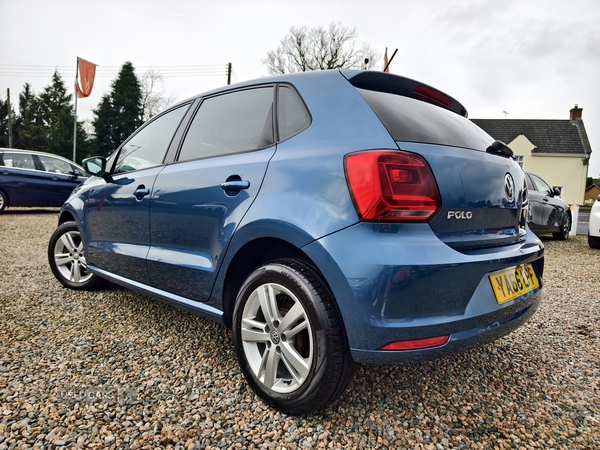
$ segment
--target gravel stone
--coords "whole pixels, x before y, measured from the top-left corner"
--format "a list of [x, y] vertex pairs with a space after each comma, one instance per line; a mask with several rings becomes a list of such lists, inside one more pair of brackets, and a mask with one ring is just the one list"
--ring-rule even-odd
[[225, 327], [114, 285], [97, 292], [78, 292], [65, 289], [53, 277], [46, 261], [47, 243], [57, 223], [56, 209], [10, 208], [0, 215], [0, 438], [0, 449], [35, 448], [188, 449], [360, 449], [364, 448], [463, 449], [600, 449], [600, 251], [589, 249], [585, 235], [560, 242], [545, 238], [545, 296], [541, 307], [529, 323], [493, 344], [451, 358], [412, 365], [360, 366], [348, 391], [335, 403], [320, 413], [296, 417], [277, 412], [262, 402], [248, 387], [237, 366], [230, 332]]

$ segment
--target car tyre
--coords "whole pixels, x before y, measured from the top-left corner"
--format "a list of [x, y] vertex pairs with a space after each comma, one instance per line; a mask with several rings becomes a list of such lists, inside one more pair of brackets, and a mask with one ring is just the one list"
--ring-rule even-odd
[[8, 204], [8, 200], [6, 194], [0, 190], [0, 213], [4, 211]]
[[287, 413], [301, 414], [317, 410], [334, 401], [346, 388], [352, 379], [355, 365], [351, 356], [343, 323], [336, 303], [316, 269], [304, 261], [292, 259], [272, 261], [257, 269], [246, 279], [237, 296], [233, 319], [233, 339], [238, 360], [242, 371], [249, 384], [264, 401]]
[[565, 214], [561, 228], [560, 232], [553, 233], [553, 238], [556, 240], [567, 240], [569, 236], [571, 221], [571, 217], [569, 213]]
[[83, 244], [80, 231], [76, 223], [72, 221], [62, 224], [56, 229], [50, 239], [48, 249], [48, 256], [49, 264], [54, 275], [65, 287], [76, 290], [93, 290], [101, 287], [106, 284], [105, 280], [92, 273], [87, 270]]
[[600, 249], [600, 237], [595, 236], [591, 236], [588, 232], [588, 244], [590, 248], [596, 249]]

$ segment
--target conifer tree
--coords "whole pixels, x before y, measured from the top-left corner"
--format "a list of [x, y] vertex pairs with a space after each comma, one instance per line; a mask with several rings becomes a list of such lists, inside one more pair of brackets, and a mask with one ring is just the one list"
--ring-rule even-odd
[[126, 62], [122, 67], [117, 77], [112, 83], [110, 93], [103, 96], [97, 108], [93, 111], [95, 116], [93, 123], [96, 136], [96, 144], [97, 152], [101, 155], [107, 155], [119, 147], [122, 142], [142, 124], [143, 112], [141, 86], [131, 62]]

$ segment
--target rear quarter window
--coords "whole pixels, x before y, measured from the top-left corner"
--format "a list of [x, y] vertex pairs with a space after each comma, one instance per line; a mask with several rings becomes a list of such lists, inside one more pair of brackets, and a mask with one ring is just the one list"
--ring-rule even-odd
[[283, 85], [278, 89], [278, 110], [277, 117], [278, 121], [279, 139], [281, 141], [285, 140], [304, 130], [310, 125], [311, 117], [299, 95], [290, 87]]
[[485, 132], [469, 120], [453, 112], [425, 102], [400, 95], [357, 88], [358, 91], [371, 107], [395, 141], [415, 142], [454, 146], [485, 151], [494, 140]]

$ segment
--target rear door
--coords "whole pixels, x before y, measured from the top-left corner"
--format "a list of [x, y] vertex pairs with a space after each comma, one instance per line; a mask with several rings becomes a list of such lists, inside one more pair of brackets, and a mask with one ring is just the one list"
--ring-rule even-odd
[[87, 255], [88, 263], [96, 267], [131, 280], [146, 283], [148, 278], [145, 259], [150, 245], [149, 220], [150, 210], [150, 193], [157, 175], [164, 167], [163, 161], [175, 133], [181, 122], [184, 115], [189, 108], [189, 103], [157, 117], [136, 132], [121, 148], [111, 173], [90, 190], [89, 198], [84, 209], [86, 228]]
[[262, 86], [226, 93], [205, 99], [195, 115], [182, 143], [177, 162], [168, 166], [158, 175], [152, 191], [150, 221], [151, 244], [147, 259], [150, 285], [183, 297], [201, 301], [208, 300], [223, 255], [236, 228], [258, 193], [270, 159], [275, 152], [273, 124], [274, 86]]
[[12, 206], [53, 206], [52, 202], [47, 200], [47, 193], [46, 174], [37, 168], [32, 154], [24, 152], [5, 152], [2, 156], [2, 164], [0, 171], [2, 185], [9, 198], [9, 204]]

